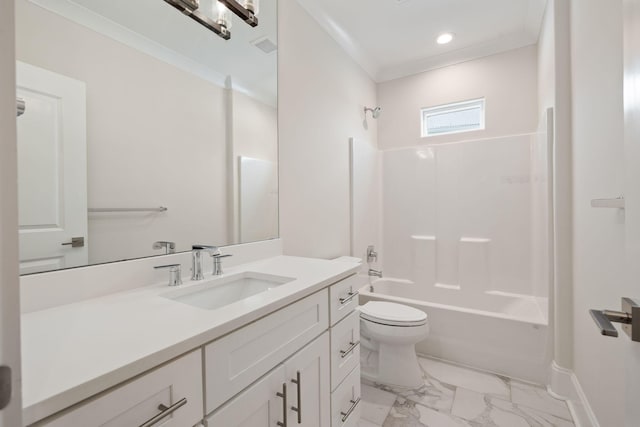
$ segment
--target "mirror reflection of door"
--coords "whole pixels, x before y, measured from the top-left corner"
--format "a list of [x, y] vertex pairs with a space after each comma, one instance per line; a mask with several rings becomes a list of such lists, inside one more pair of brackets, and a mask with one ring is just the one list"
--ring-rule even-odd
[[[17, 119], [18, 141], [18, 168], [20, 263], [20, 273], [25, 274], [83, 265], [88, 263], [87, 236], [86, 143], [86, 91], [84, 83], [22, 62], [17, 62], [17, 96], [25, 101], [25, 112]], [[75, 237], [76, 244], [70, 244]], [[78, 238], [84, 239], [82, 245]]]
[[249, 242], [269, 239], [278, 234], [278, 184], [277, 165], [270, 161], [240, 156], [240, 241]]

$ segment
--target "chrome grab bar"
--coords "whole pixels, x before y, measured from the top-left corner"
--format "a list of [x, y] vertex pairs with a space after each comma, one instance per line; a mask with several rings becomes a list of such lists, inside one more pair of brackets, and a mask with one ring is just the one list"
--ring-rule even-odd
[[292, 383], [296, 384], [297, 388], [297, 407], [293, 406], [292, 405], [291, 410], [297, 412], [297, 420], [298, 424], [302, 424], [302, 415], [301, 392], [301, 375], [300, 371], [297, 371], [296, 378], [291, 380]]
[[343, 422], [344, 422], [348, 419], [351, 414], [355, 409], [359, 403], [361, 399], [357, 398], [354, 402], [354, 399], [349, 401], [353, 404], [352, 405], [347, 412], [341, 412], [339, 413], [343, 416], [341, 420]]
[[345, 298], [339, 298], [341, 305], [344, 305], [351, 301], [352, 299], [358, 295], [359, 295], [359, 292], [358, 291], [354, 292], [350, 291]]
[[158, 410], [163, 411], [161, 412], [145, 422], [138, 427], [151, 427], [155, 425], [160, 421], [170, 415], [183, 406], [187, 404], [187, 398], [182, 398], [174, 404], [168, 407], [163, 404], [158, 405]]
[[351, 345], [346, 349], [348, 350], [340, 350], [341, 358], [345, 358], [346, 357], [351, 353], [352, 353], [354, 349], [358, 346], [359, 342], [359, 341], [355, 342], [351, 342], [349, 344]]
[[277, 421], [277, 425], [281, 427], [287, 427], [287, 415], [288, 411], [287, 400], [287, 392], [286, 383], [283, 383], [282, 388], [282, 393], [279, 392], [275, 394], [277, 395], [277, 396], [282, 398], [283, 400], [283, 422]]

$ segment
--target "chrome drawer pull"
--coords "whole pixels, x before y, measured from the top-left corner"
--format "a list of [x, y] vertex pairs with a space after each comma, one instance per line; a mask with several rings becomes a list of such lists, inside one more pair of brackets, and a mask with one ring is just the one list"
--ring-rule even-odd
[[163, 404], [158, 405], [158, 410], [162, 411], [147, 421], [140, 425], [140, 427], [150, 427], [155, 425], [162, 420], [183, 406], [187, 404], [187, 398], [182, 398], [174, 404], [168, 407]]
[[354, 401], [355, 400], [351, 400], [349, 401], [353, 404], [352, 405], [346, 413], [345, 412], [341, 412], [339, 413], [343, 416], [341, 420], [343, 422], [344, 422], [348, 419], [351, 414], [355, 409], [359, 403], [360, 402], [360, 398], [358, 398]]
[[345, 298], [339, 298], [340, 303], [343, 305], [347, 304], [349, 302], [355, 297], [359, 295], [359, 293], [358, 291], [354, 292], [350, 291], [348, 294], [349, 295]]
[[348, 349], [346, 350], [340, 350], [341, 358], [345, 358], [346, 357], [351, 353], [352, 353], [354, 349], [358, 346], [359, 342], [359, 341], [355, 342], [351, 342], [349, 343], [350, 345]]
[[279, 392], [275, 394], [277, 395], [277, 396], [282, 398], [283, 400], [283, 422], [277, 421], [277, 425], [281, 427], [287, 427], [287, 414], [288, 410], [287, 401], [287, 390], [286, 383], [283, 383], [282, 388], [282, 393]]
[[293, 406], [290, 408], [294, 411], [297, 412], [297, 420], [298, 424], [302, 424], [302, 415], [301, 392], [301, 376], [300, 371], [297, 371], [296, 378], [297, 379], [292, 379], [291, 382], [297, 385], [297, 402], [298, 406], [297, 407]]

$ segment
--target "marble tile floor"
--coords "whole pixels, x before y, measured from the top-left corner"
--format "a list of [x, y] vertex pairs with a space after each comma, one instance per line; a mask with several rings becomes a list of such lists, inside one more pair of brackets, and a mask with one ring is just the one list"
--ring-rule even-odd
[[574, 427], [571, 415], [565, 402], [554, 398], [544, 388], [505, 377], [454, 365], [433, 359], [419, 358], [423, 373], [424, 384], [416, 389], [406, 389], [390, 387], [378, 384], [362, 383], [361, 419], [358, 427]]

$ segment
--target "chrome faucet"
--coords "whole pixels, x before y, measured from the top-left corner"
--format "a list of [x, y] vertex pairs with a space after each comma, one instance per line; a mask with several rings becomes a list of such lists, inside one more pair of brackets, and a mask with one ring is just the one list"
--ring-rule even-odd
[[383, 277], [383, 275], [382, 271], [375, 270], [370, 268], [368, 271], [368, 275], [372, 277], [376, 277], [381, 278]]
[[221, 254], [219, 250], [218, 249], [217, 253], [210, 253], [211, 258], [212, 256], [213, 262], [213, 275], [215, 276], [219, 276], [224, 274], [222, 264], [222, 258], [230, 257], [233, 255], [231, 254]]
[[191, 280], [203, 280], [204, 278], [203, 270], [202, 265], [202, 253], [204, 252], [209, 253], [212, 257], [216, 255], [220, 255], [220, 252], [217, 246], [201, 245], [192, 245], [192, 275]]
[[181, 264], [170, 264], [168, 265], [155, 266], [154, 269], [169, 269], [169, 281], [168, 286], [178, 286], [182, 284], [181, 273]]
[[378, 258], [378, 254], [375, 250], [375, 248], [372, 244], [367, 247], [367, 253], [366, 251], [367, 258], [367, 262], [370, 263], [377, 262]]

